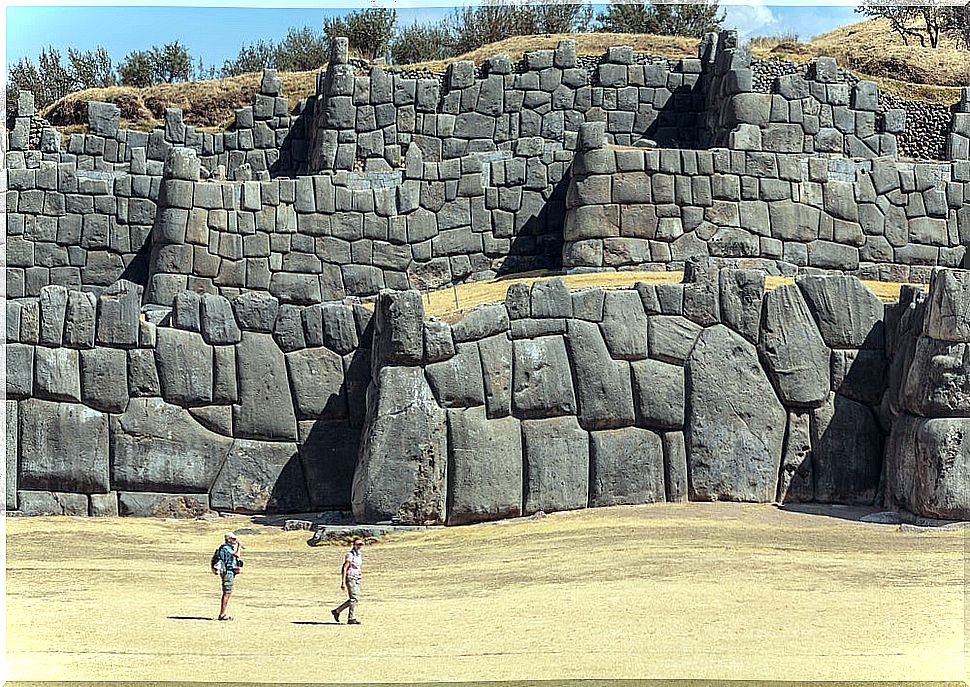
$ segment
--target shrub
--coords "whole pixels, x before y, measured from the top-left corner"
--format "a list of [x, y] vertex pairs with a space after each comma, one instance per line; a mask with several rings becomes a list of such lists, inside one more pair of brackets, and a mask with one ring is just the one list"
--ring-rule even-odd
[[409, 64], [428, 61], [443, 60], [453, 55], [451, 35], [445, 26], [420, 24], [416, 22], [411, 26], [400, 30], [396, 34], [391, 43], [390, 50], [393, 62], [397, 64]]
[[694, 4], [652, 4], [648, 2], [628, 2], [624, 0], [611, 0], [605, 11], [597, 16], [601, 31], [620, 33], [645, 33], [700, 38], [707, 32], [720, 30], [725, 15], [718, 16], [719, 5], [716, 0]]
[[352, 52], [366, 59], [371, 59], [385, 55], [391, 40], [396, 19], [396, 10], [384, 8], [370, 8], [351, 12], [345, 16], [328, 19], [324, 24], [324, 32], [329, 39], [340, 36], [347, 37]]

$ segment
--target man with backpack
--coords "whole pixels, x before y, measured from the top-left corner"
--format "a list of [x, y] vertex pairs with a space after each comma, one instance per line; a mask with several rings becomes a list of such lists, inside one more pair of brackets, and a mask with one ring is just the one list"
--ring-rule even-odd
[[211, 561], [212, 573], [220, 576], [222, 580], [222, 594], [220, 612], [218, 620], [223, 621], [229, 621], [233, 619], [226, 614], [228, 603], [233, 590], [235, 575], [239, 573], [243, 563], [238, 554], [241, 545], [234, 532], [230, 532], [225, 535], [224, 542], [215, 552]]
[[349, 609], [347, 624], [352, 625], [359, 625], [360, 621], [356, 619], [355, 614], [360, 592], [361, 566], [361, 549], [364, 543], [362, 539], [356, 538], [353, 542], [353, 547], [345, 556], [341, 571], [341, 590], [347, 588], [348, 600], [337, 608], [330, 610], [335, 622], [340, 623], [340, 613], [345, 609]]

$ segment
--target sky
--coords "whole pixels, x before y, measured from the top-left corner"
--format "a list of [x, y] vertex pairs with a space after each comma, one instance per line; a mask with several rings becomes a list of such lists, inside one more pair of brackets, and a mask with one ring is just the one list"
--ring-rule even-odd
[[[155, 6], [54, 6], [44, 0], [7, 0], [5, 30], [6, 64], [10, 65], [25, 57], [35, 60], [42, 49], [52, 45], [65, 53], [67, 46], [82, 50], [104, 45], [116, 64], [132, 51], [177, 40], [186, 46], [196, 61], [201, 57], [206, 65], [221, 67], [224, 61], [235, 56], [242, 45], [259, 39], [280, 40], [290, 27], [308, 26], [318, 30], [326, 17], [343, 14], [355, 7], [388, 6], [397, 9], [399, 26], [415, 22], [437, 22], [452, 11], [456, 4], [472, 4], [460, 0], [443, 8], [441, 0], [331, 0], [320, 2], [305, 0], [269, 4], [246, 0], [182, 0], [181, 5]], [[852, 5], [838, 4], [838, 0], [820, 0], [835, 3], [825, 7], [802, 4], [776, 4], [763, 0], [750, 4], [721, 4], [726, 14], [726, 28], [737, 28], [742, 39], [760, 35], [797, 33], [803, 40], [861, 19]], [[236, 6], [198, 6], [203, 4]], [[280, 7], [284, 4], [301, 6]]]

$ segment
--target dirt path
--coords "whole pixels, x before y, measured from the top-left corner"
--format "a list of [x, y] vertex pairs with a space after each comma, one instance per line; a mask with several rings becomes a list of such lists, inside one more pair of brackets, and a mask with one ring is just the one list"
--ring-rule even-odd
[[[342, 547], [309, 548], [306, 534], [257, 526], [242, 518], [215, 522], [47, 518], [7, 519], [7, 678], [19, 680], [213, 680], [217, 664], [235, 669], [218, 680], [331, 682], [665, 677], [775, 679], [965, 679], [965, 537], [960, 531], [919, 534], [832, 517], [785, 512], [771, 506], [727, 504], [668, 504], [586, 511], [490, 525], [394, 535], [366, 549], [361, 627], [335, 626], [326, 610], [341, 600], [338, 577]], [[212, 622], [218, 607], [218, 582], [207, 570], [208, 558], [229, 527], [256, 530], [242, 538], [247, 547], [246, 566], [232, 603], [233, 623]]]

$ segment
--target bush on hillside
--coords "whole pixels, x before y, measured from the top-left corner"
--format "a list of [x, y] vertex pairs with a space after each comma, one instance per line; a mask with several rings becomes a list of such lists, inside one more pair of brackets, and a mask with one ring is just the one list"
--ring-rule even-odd
[[452, 38], [446, 27], [439, 25], [431, 25], [417, 23], [398, 31], [391, 43], [390, 50], [392, 59], [395, 64], [410, 64], [429, 61], [443, 60], [453, 55], [451, 43]]
[[349, 47], [352, 52], [366, 59], [372, 59], [385, 56], [391, 41], [396, 20], [396, 10], [377, 7], [351, 12], [344, 16], [328, 19], [324, 24], [324, 32], [328, 38], [341, 36], [348, 38]]
[[725, 18], [724, 14], [718, 15], [719, 3], [715, 0], [693, 4], [652, 4], [648, 2], [628, 2], [624, 0], [611, 0], [605, 11], [597, 16], [600, 31], [616, 33], [644, 33], [699, 38], [708, 32], [720, 30]]

